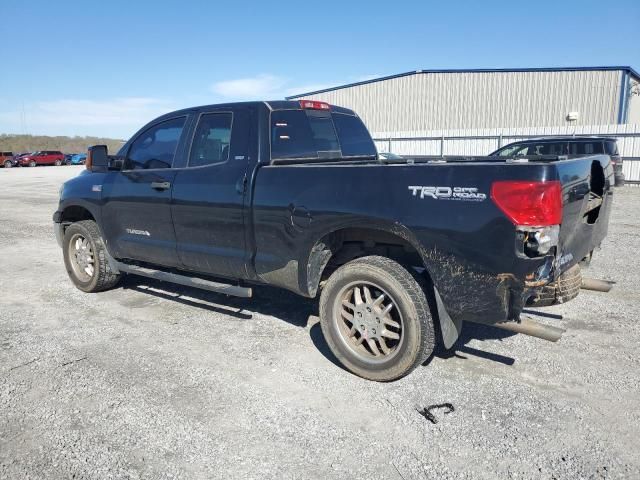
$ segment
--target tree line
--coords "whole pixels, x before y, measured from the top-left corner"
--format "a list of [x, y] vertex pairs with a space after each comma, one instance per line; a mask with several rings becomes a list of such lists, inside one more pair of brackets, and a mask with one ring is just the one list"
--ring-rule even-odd
[[123, 140], [88, 136], [84, 137], [76, 136], [72, 137], [66, 136], [14, 135], [10, 134], [0, 134], [0, 151], [10, 151], [15, 154], [38, 151], [39, 150], [58, 150], [64, 153], [85, 153], [89, 146], [101, 144], [107, 145], [110, 153], [116, 153], [125, 141]]

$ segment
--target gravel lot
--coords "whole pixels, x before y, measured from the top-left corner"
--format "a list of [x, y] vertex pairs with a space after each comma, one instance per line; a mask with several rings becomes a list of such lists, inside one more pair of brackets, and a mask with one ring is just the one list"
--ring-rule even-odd
[[[583, 291], [575, 301], [543, 311], [564, 315], [564, 319], [540, 319], [568, 330], [558, 344], [468, 323], [454, 351], [440, 353], [405, 379], [387, 385], [364, 381], [340, 368], [329, 353], [317, 323], [317, 303], [279, 290], [257, 287], [253, 300], [243, 300], [132, 277], [115, 290], [98, 294], [83, 294], [68, 280], [50, 222], [61, 182], [79, 172], [81, 167], [40, 167], [0, 170], [0, 478], [254, 478], [258, 479], [337, 478], [445, 479], [450, 478], [640, 478], [640, 256], [640, 189], [628, 188], [615, 191], [616, 207], [607, 239], [587, 275], [619, 282], [610, 294]], [[431, 425], [415, 408], [445, 402], [455, 405], [454, 413], [435, 412], [440, 422]]]

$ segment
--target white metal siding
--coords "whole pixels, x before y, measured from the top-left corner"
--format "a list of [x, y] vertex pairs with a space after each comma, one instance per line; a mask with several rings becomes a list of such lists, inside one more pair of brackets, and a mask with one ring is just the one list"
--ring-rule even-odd
[[[611, 135], [616, 138], [621, 157], [633, 157], [640, 158], [640, 125], [615, 125], [595, 125], [563, 127], [558, 126], [544, 127], [444, 130], [410, 131], [406, 132], [396, 131], [373, 132], [372, 134], [379, 152], [391, 152], [403, 155], [441, 155], [441, 144], [444, 148], [444, 155], [460, 155], [464, 156], [487, 155], [494, 151], [501, 146], [517, 141], [522, 140], [521, 136], [541, 137], [551, 135]], [[640, 161], [624, 161], [623, 170], [627, 179], [632, 180], [640, 180]], [[429, 137], [429, 140], [385, 140], [391, 138], [400, 138]], [[491, 138], [472, 138], [474, 137], [493, 137]], [[620, 133], [627, 136], [615, 136]], [[502, 136], [502, 144], [498, 144]], [[441, 137], [445, 137], [444, 143]]]
[[597, 125], [617, 123], [621, 83], [621, 71], [606, 71], [507, 72], [421, 73], [339, 89], [300, 98], [320, 100], [353, 109], [361, 116], [370, 131], [396, 131], [501, 127], [562, 126], [568, 125], [566, 118], [568, 111], [579, 111], [578, 125]]

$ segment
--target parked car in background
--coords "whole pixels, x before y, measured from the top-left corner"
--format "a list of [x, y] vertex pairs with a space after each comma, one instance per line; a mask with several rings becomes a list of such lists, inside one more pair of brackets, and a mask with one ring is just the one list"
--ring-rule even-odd
[[517, 157], [547, 155], [560, 155], [583, 156], [599, 154], [609, 155], [614, 166], [615, 186], [624, 186], [624, 175], [622, 171], [622, 160], [619, 153], [616, 139], [608, 137], [578, 137], [568, 136], [566, 137], [546, 137], [520, 141], [509, 144], [493, 152], [489, 156], [512, 157]]
[[65, 158], [63, 163], [66, 165], [71, 165], [71, 160], [74, 155], [75, 154], [64, 154], [64, 156]]
[[34, 167], [38, 165], [55, 165], [57, 166], [62, 165], [65, 160], [65, 156], [59, 151], [39, 151], [32, 153], [19, 157], [19, 164], [22, 166], [27, 166]]
[[0, 165], [6, 168], [10, 168], [16, 166], [16, 161], [13, 152], [9, 152], [5, 151], [4, 152], [0, 152]]
[[69, 164], [74, 165], [84, 165], [86, 161], [87, 155], [85, 154], [75, 154], [71, 156], [71, 159]]

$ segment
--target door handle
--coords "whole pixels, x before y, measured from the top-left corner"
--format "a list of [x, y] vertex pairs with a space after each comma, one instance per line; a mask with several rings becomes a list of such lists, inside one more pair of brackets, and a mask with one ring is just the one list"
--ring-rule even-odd
[[164, 190], [169, 189], [171, 185], [170, 182], [164, 181], [166, 182], [151, 182], [151, 188], [158, 190]]

